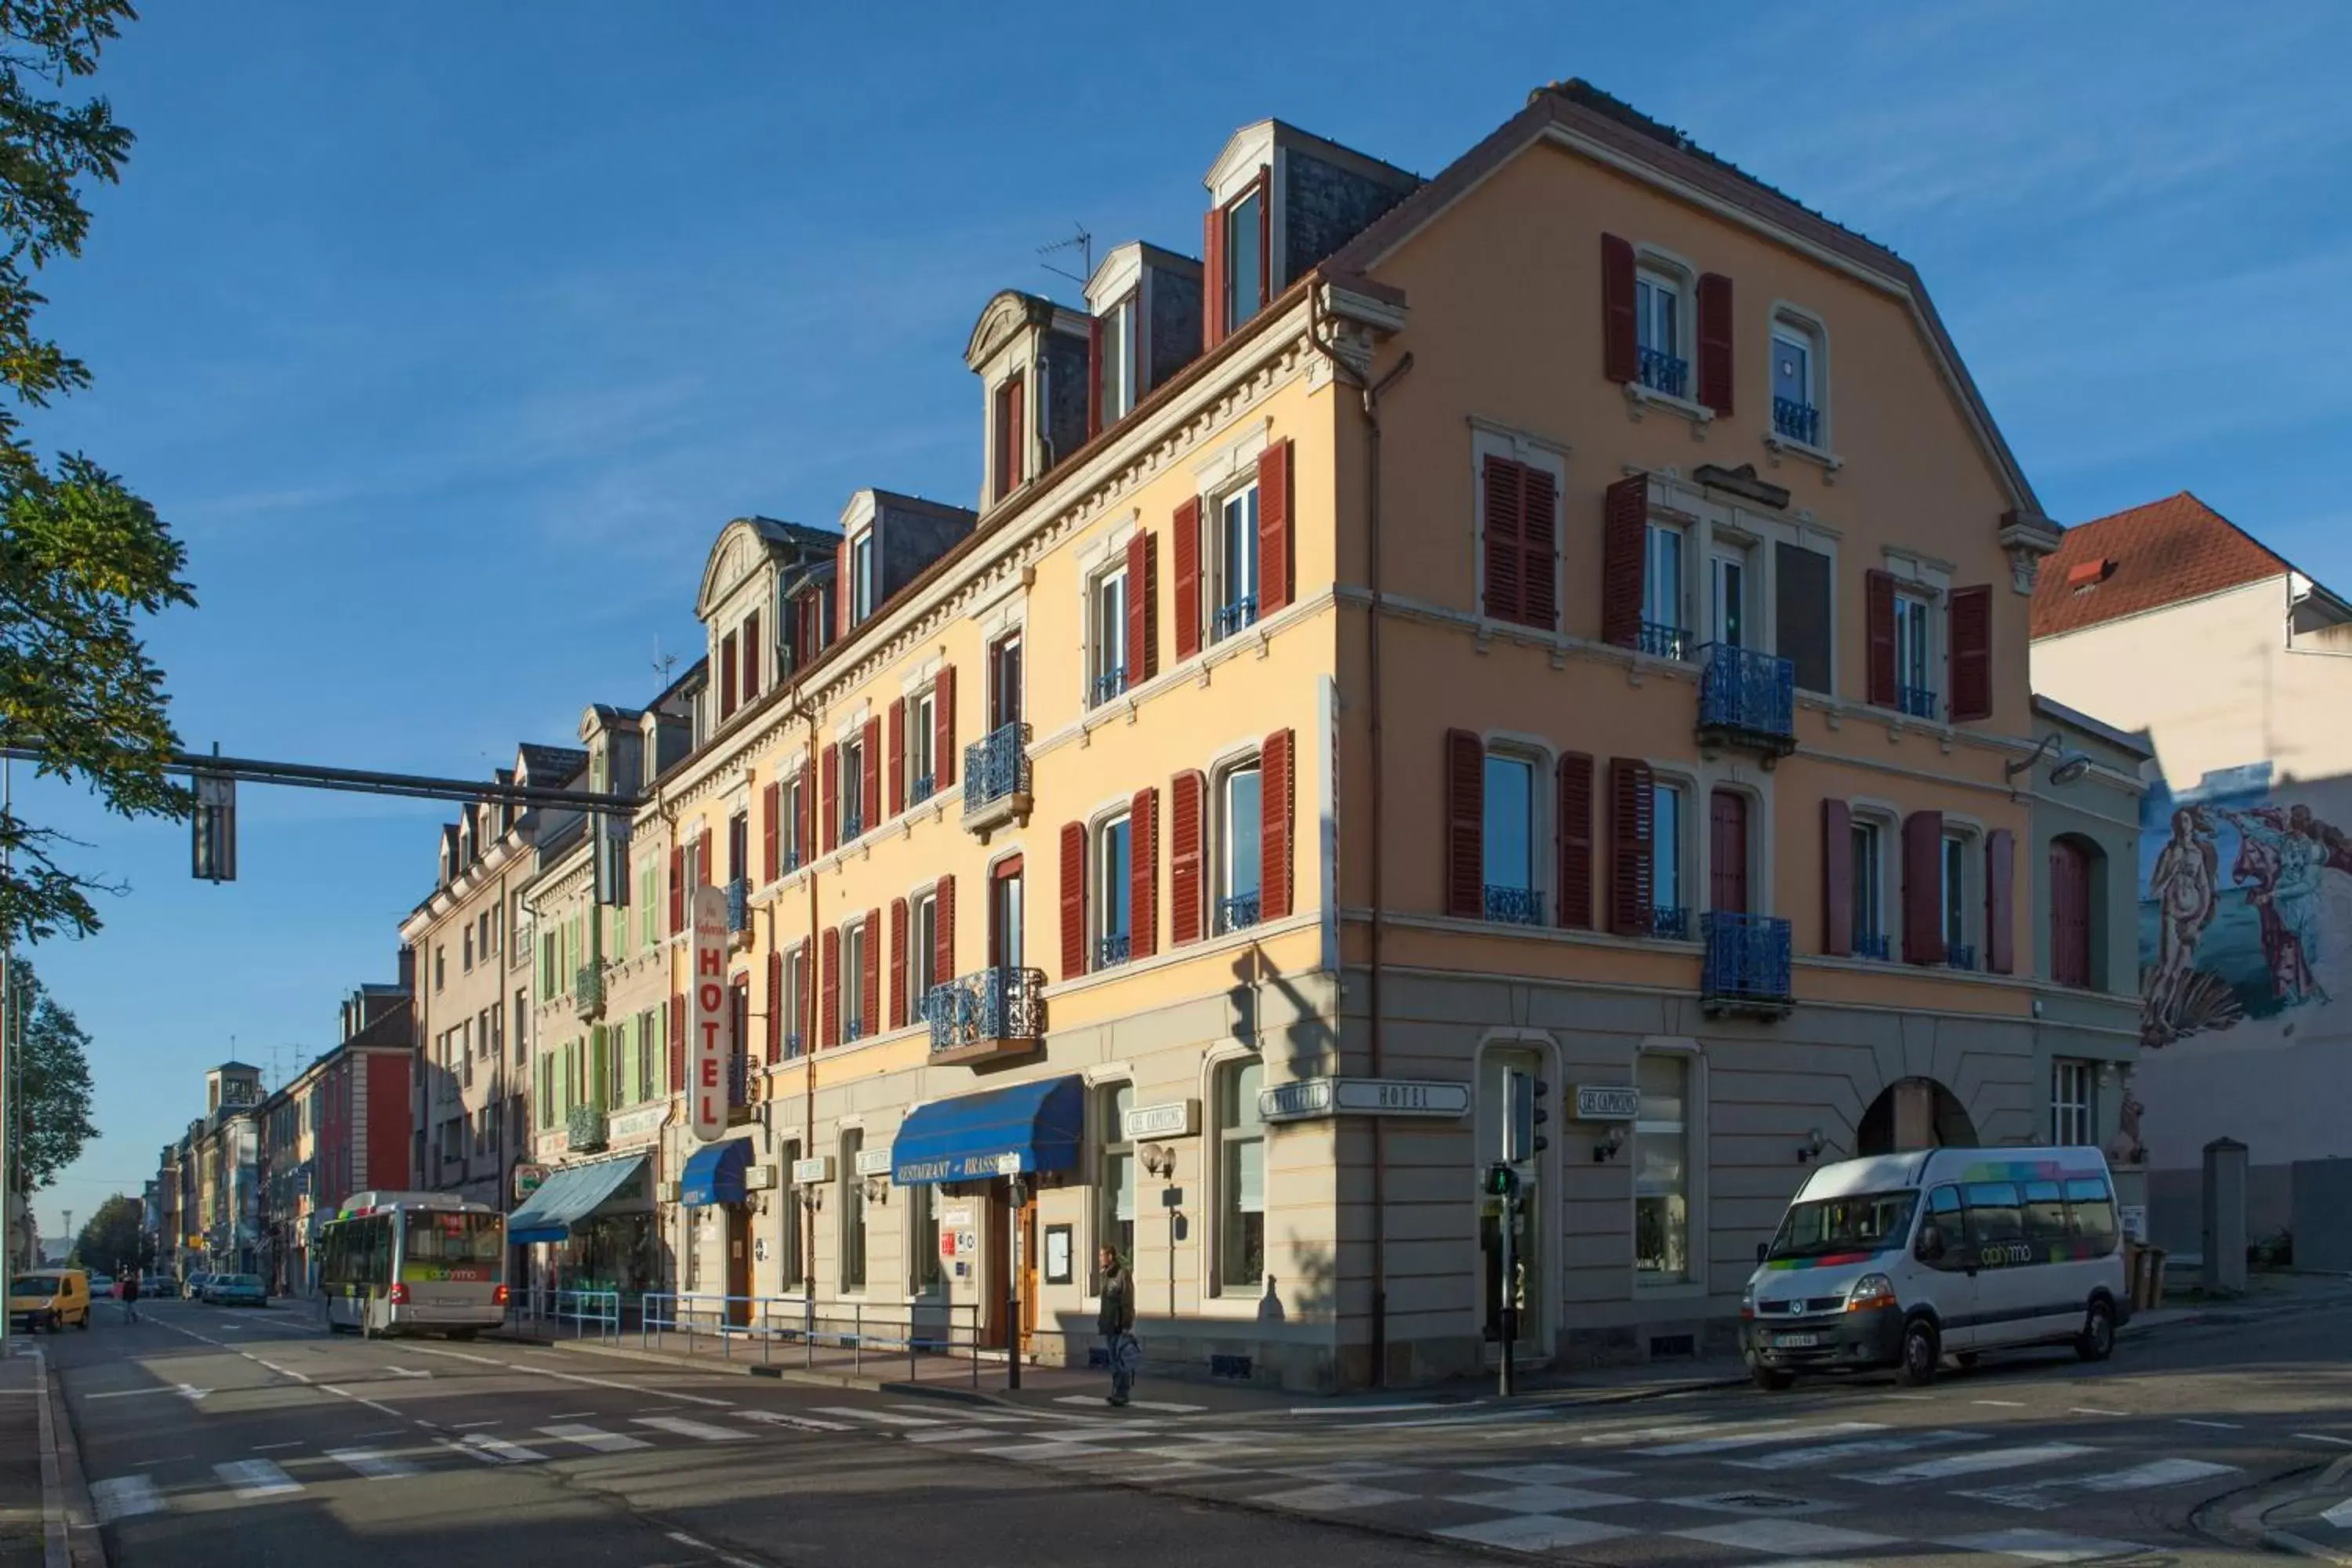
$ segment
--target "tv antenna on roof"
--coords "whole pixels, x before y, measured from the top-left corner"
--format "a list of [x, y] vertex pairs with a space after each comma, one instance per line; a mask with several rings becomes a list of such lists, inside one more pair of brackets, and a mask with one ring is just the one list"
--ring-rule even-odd
[[665, 689], [668, 686], [673, 669], [677, 660], [677, 656], [662, 652], [659, 637], [657, 633], [655, 637], [655, 650], [653, 667]]
[[[1075, 281], [1083, 288], [1092, 275], [1091, 254], [1092, 236], [1083, 226], [1073, 221], [1074, 236], [1036, 248], [1042, 266], [1047, 270]], [[1073, 273], [1046, 258], [1074, 249], [1080, 253], [1083, 273]]]

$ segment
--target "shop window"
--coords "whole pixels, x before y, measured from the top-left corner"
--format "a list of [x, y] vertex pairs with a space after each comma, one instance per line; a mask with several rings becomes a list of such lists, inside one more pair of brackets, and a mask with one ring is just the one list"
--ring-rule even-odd
[[[780, 1276], [782, 1289], [787, 1291], [803, 1290], [807, 1283], [806, 1264], [803, 1241], [803, 1189], [794, 1184], [780, 1194], [773, 1205], [781, 1219], [780, 1255]], [[782, 1143], [778, 1165], [787, 1179], [801, 1157], [801, 1144], [795, 1140]]]
[[864, 1179], [856, 1173], [856, 1165], [863, 1146], [863, 1130], [854, 1128], [842, 1132], [838, 1150], [836, 1176], [839, 1189], [840, 1240], [839, 1277], [842, 1292], [864, 1291], [866, 1281], [866, 1219]]
[[2053, 1062], [2052, 1103], [2052, 1142], [2058, 1146], [2088, 1147], [2095, 1142], [2095, 1066], [2087, 1061], [2059, 1059]]
[[1100, 1294], [1099, 1247], [1105, 1244], [1114, 1247], [1131, 1270], [1134, 1254], [1136, 1183], [1134, 1152], [1124, 1131], [1124, 1115], [1133, 1108], [1133, 1087], [1129, 1083], [1103, 1085], [1096, 1090], [1099, 1164], [1097, 1177], [1096, 1257], [1089, 1260], [1094, 1279], [1089, 1293]]
[[945, 1284], [940, 1245], [940, 1231], [935, 1184], [924, 1184], [904, 1189], [908, 1219], [909, 1272], [908, 1289], [911, 1294], [925, 1295], [943, 1290]]
[[1217, 1069], [1218, 1226], [1216, 1285], [1218, 1293], [1229, 1297], [1255, 1296], [1264, 1285], [1265, 1184], [1264, 1153], [1265, 1131], [1257, 1103], [1264, 1071], [1258, 1058], [1249, 1058], [1225, 1063]]
[[1690, 1278], [1691, 1201], [1689, 1103], [1692, 1073], [1689, 1058], [1679, 1053], [1652, 1052], [1640, 1056], [1637, 1066], [1638, 1110], [1634, 1129], [1635, 1277], [1643, 1283], [1680, 1282]]

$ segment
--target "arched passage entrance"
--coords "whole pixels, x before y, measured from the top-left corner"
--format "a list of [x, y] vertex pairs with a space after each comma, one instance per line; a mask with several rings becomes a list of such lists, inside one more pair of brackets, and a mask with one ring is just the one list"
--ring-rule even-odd
[[1927, 1147], [1976, 1145], [1979, 1137], [1968, 1112], [1949, 1088], [1932, 1079], [1916, 1078], [1899, 1080], [1884, 1089], [1864, 1112], [1856, 1129], [1856, 1155], [1881, 1154]]

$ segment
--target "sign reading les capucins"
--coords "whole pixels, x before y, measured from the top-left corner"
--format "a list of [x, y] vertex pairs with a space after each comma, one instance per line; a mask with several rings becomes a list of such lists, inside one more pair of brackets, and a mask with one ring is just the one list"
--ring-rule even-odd
[[695, 1138], [705, 1142], [715, 1142], [727, 1131], [727, 1089], [725, 1068], [731, 1022], [727, 980], [728, 940], [727, 898], [723, 889], [707, 885], [694, 891], [691, 908], [694, 958], [692, 1011], [689, 1037], [690, 1128]]

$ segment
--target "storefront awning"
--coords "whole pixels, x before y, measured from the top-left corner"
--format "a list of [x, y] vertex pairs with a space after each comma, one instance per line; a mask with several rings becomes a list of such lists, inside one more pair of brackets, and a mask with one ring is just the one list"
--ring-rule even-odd
[[681, 1174], [679, 1202], [686, 1206], [706, 1206], [743, 1202], [746, 1194], [745, 1173], [751, 1152], [748, 1139], [735, 1138], [701, 1146], [689, 1157]]
[[903, 1186], [991, 1178], [998, 1175], [1066, 1170], [1076, 1165], [1083, 1125], [1084, 1087], [1081, 1078], [1071, 1076], [1039, 1080], [931, 1103], [919, 1108], [902, 1122], [892, 1146], [893, 1184]]
[[572, 1225], [584, 1218], [616, 1194], [646, 1164], [644, 1154], [557, 1169], [533, 1193], [524, 1206], [509, 1215], [508, 1240], [513, 1244], [559, 1242], [568, 1238]]

